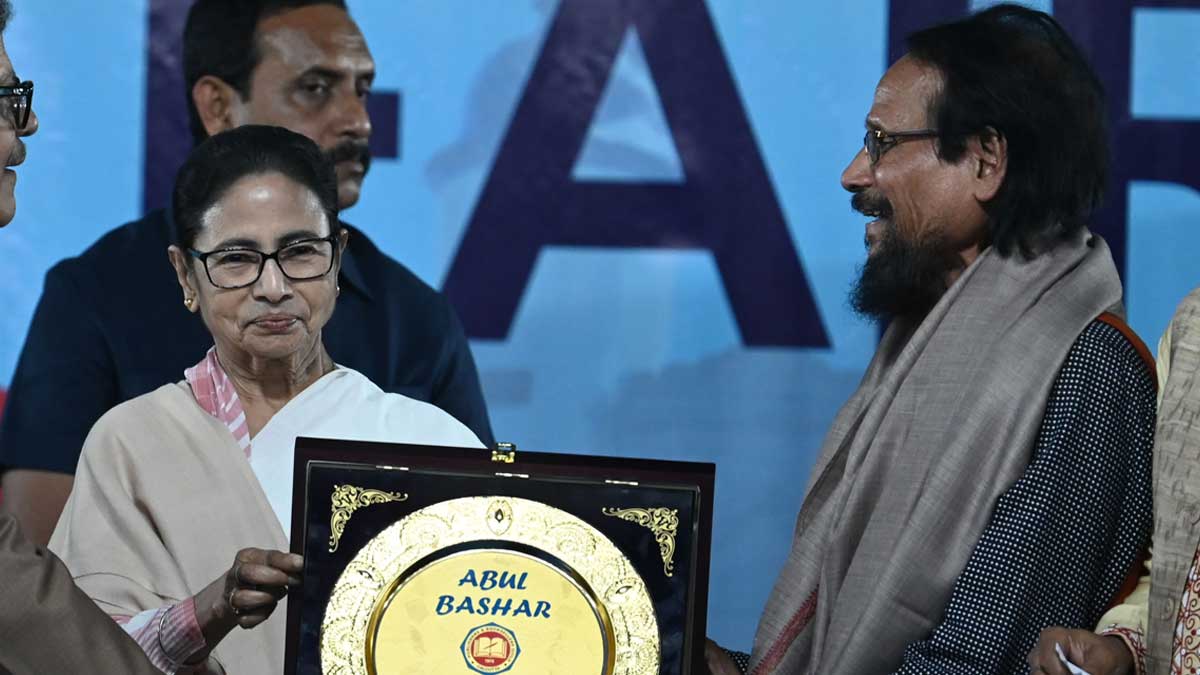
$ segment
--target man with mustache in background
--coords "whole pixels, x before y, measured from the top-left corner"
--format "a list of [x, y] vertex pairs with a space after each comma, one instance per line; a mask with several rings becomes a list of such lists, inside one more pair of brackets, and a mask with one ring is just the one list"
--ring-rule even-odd
[[[16, 515], [35, 542], [46, 543], [65, 502], [84, 439], [97, 419], [115, 405], [176, 380], [213, 342], [201, 321], [182, 305], [166, 252], [172, 238], [168, 210], [157, 211], [108, 233], [80, 256], [63, 261], [50, 270], [16, 371], [0, 433], [0, 470], [5, 469], [3, 508]], [[199, 0], [190, 9], [184, 35], [184, 68], [192, 130], [196, 140], [248, 123], [282, 126], [310, 137], [336, 161], [339, 209], [356, 204], [371, 159], [366, 146], [372, 129], [365, 105], [376, 71], [366, 42], [342, 0]], [[327, 348], [335, 361], [361, 372], [383, 389], [435, 404], [464, 423], [487, 445], [493, 440], [474, 363], [462, 327], [446, 299], [373, 245], [361, 231], [342, 224], [350, 233], [340, 276], [339, 308], [325, 329]]]
[[[748, 667], [754, 675], [1011, 674], [1027, 672], [1026, 655], [1046, 625], [1091, 627], [1118, 594], [1151, 534], [1151, 448], [1156, 404], [1150, 355], [1120, 319], [1122, 288], [1108, 247], [1084, 225], [1104, 192], [1107, 159], [1103, 93], [1083, 55], [1052, 17], [1026, 8], [1003, 4], [965, 19], [921, 31], [908, 38], [909, 52], [886, 72], [876, 90], [863, 145], [841, 177], [855, 209], [872, 219], [865, 229], [869, 254], [851, 298], [859, 313], [887, 322], [887, 329], [858, 389], [837, 415], [808, 482], [790, 554], [762, 615]], [[731, 658], [710, 643], [708, 662], [713, 673], [738, 672]]]

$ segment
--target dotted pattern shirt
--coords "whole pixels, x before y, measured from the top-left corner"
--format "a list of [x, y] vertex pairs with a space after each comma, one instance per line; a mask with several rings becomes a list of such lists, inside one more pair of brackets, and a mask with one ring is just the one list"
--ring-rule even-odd
[[1151, 455], [1156, 405], [1153, 374], [1126, 338], [1110, 325], [1093, 321], [1075, 342], [1052, 388], [1031, 461], [1019, 480], [1000, 497], [993, 515], [955, 585], [944, 618], [927, 639], [909, 645], [898, 675], [1009, 675], [1029, 672], [1025, 659], [1043, 627], [1060, 626], [1091, 629], [1105, 611], [1149, 539], [1152, 529]]

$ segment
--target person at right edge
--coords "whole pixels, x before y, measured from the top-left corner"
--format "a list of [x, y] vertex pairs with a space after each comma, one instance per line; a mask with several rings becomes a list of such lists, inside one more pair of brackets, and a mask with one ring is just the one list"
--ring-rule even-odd
[[1154, 448], [1154, 510], [1153, 555], [1133, 594], [1098, 621], [1095, 631], [1058, 626], [1044, 630], [1038, 645], [1028, 656], [1032, 672], [1054, 675], [1070, 675], [1062, 657], [1093, 675], [1200, 675], [1200, 476], [1200, 287], [1185, 296], [1158, 345], [1159, 410]]
[[[1026, 656], [1046, 626], [1092, 627], [1135, 576], [1151, 532], [1151, 473], [1155, 402], [1152, 357], [1124, 323], [1120, 279], [1106, 243], [1085, 226], [1106, 186], [1107, 152], [1103, 90], [1082, 53], [1052, 16], [1016, 5], [999, 5], [963, 19], [919, 31], [908, 38], [909, 51], [883, 74], [867, 117], [865, 142], [841, 177], [855, 210], [866, 215], [867, 258], [851, 299], [857, 310], [889, 323], [861, 384], [836, 417], [808, 482], [788, 558], [765, 607], [747, 666], [753, 675], [1011, 675], [1029, 672]], [[706, 661], [715, 674], [742, 672], [734, 657], [709, 642]]]
[[[179, 302], [173, 269], [163, 260], [173, 237], [170, 210], [164, 208], [109, 232], [79, 256], [65, 260], [50, 269], [11, 384], [0, 432], [0, 469], [3, 473], [4, 510], [15, 515], [34, 543], [46, 544], [67, 499], [85, 438], [98, 419], [114, 406], [177, 380], [213, 342], [202, 322]], [[199, 0], [190, 9], [183, 37], [183, 70], [194, 141], [246, 124], [278, 125], [309, 137], [334, 161], [338, 179], [338, 208], [344, 210], [357, 203], [371, 159], [366, 145], [373, 128], [365, 106], [376, 72], [366, 41], [341, 0]], [[362, 373], [383, 390], [434, 404], [465, 424], [487, 446], [494, 442], [476, 369], [462, 326], [446, 298], [376, 247], [362, 231], [341, 222], [350, 237], [341, 264], [338, 310], [325, 328], [325, 345], [336, 362]], [[401, 227], [409, 224], [380, 222], [372, 227]]]

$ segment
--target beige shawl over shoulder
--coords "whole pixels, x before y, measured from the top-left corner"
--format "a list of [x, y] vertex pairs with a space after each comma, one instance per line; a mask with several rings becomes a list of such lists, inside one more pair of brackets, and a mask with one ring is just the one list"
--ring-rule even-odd
[[[171, 384], [117, 406], [98, 421], [85, 443], [73, 491], [49, 546], [66, 562], [79, 586], [111, 615], [131, 615], [180, 601], [192, 596], [229, 569], [238, 550], [248, 547], [288, 550], [288, 543], [243, 453], [225, 427], [199, 407], [185, 384]], [[214, 651], [213, 658], [230, 674], [263, 675], [283, 672], [286, 606], [282, 602], [267, 622], [252, 630], [234, 629]]]
[[1181, 302], [1170, 325], [1169, 374], [1163, 387], [1154, 445], [1154, 503], [1153, 564], [1151, 576], [1147, 638], [1147, 674], [1170, 673], [1175, 629], [1179, 613], [1179, 606], [1200, 538], [1200, 289], [1195, 289]]

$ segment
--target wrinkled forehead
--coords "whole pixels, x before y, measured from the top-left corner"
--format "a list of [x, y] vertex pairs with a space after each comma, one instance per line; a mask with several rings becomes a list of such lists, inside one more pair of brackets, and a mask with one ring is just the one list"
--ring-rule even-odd
[[374, 64], [365, 39], [354, 22], [343, 9], [330, 5], [313, 5], [286, 11], [266, 17], [259, 24], [256, 38], [264, 60], [275, 60], [297, 72], [316, 67], [357, 75], [374, 70]]
[[281, 174], [273, 172], [246, 176], [238, 180], [220, 195], [204, 212], [201, 218], [201, 228], [196, 241], [197, 248], [204, 249], [233, 245], [272, 250], [303, 235], [321, 237], [330, 234], [329, 224], [319, 199], [310, 189]]
[[929, 106], [941, 88], [942, 78], [937, 68], [906, 55], [891, 66], [878, 83], [871, 108], [867, 118], [867, 127], [890, 131], [898, 131], [931, 127], [931, 122], [928, 118]]

